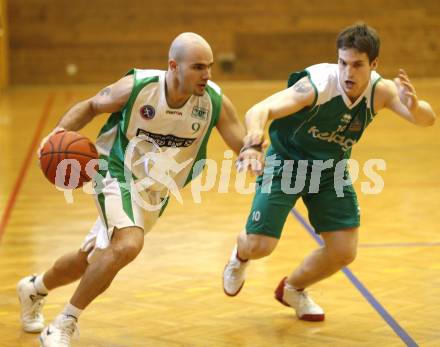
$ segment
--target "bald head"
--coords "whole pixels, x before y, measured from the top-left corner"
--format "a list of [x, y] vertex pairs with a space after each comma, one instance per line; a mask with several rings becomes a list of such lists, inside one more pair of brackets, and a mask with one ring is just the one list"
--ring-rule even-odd
[[[166, 75], [167, 91], [168, 95], [167, 100], [171, 105], [173, 99], [180, 99], [186, 101], [192, 95], [203, 96], [208, 83], [211, 77], [211, 70], [213, 63], [213, 56], [211, 48], [205, 39], [199, 35], [191, 32], [187, 32], [179, 35], [175, 38], [171, 45], [169, 52], [168, 70]], [[182, 105], [182, 103], [175, 101], [174, 105]]]
[[197, 34], [190, 32], [185, 32], [177, 36], [173, 41], [170, 47], [169, 54], [169, 60], [173, 60], [178, 63], [184, 60], [188, 54], [188, 52], [200, 51], [208, 53], [212, 55], [212, 51], [210, 46], [206, 40], [201, 36]]

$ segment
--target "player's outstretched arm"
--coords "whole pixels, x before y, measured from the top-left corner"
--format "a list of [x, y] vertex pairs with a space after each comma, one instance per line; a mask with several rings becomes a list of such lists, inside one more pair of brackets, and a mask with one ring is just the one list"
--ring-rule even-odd
[[245, 139], [244, 147], [261, 145], [264, 141], [264, 131], [266, 124], [269, 119], [276, 119], [285, 117], [294, 113], [312, 104], [315, 98], [315, 91], [311, 83], [307, 77], [304, 77], [297, 82], [291, 87], [276, 93], [270, 96], [264, 100], [258, 103], [246, 112], [245, 120], [247, 132]]
[[255, 173], [260, 173], [263, 168], [251, 163], [256, 163], [255, 159], [258, 152], [262, 150], [267, 144], [264, 131], [266, 124], [269, 119], [275, 119], [285, 117], [294, 113], [308, 106], [312, 105], [315, 99], [315, 90], [307, 77], [305, 77], [296, 82], [292, 87], [276, 93], [255, 105], [246, 113], [245, 120], [247, 130], [242, 149], [238, 158], [239, 170], [249, 168]]
[[41, 151], [48, 139], [54, 134], [64, 130], [77, 131], [81, 129], [93, 119], [97, 115], [103, 113], [110, 113], [119, 111], [127, 102], [133, 87], [133, 76], [126, 76], [119, 80], [113, 84], [106, 87], [93, 97], [83, 101], [81, 101], [76, 104], [66, 112], [57, 125], [58, 126], [44, 138], [43, 138], [37, 151], [38, 158], [40, 157]]
[[104, 113], [111, 113], [119, 111], [127, 103], [133, 87], [133, 76], [131, 75], [122, 78], [113, 84], [106, 87], [94, 96], [86, 100], [79, 102], [69, 109], [61, 119], [57, 127], [69, 130], [76, 131], [81, 129], [93, 119], [97, 115]]
[[413, 124], [424, 127], [430, 126], [434, 124], [436, 119], [436, 115], [428, 102], [421, 100], [419, 100], [414, 87], [410, 81], [408, 76], [404, 70], [400, 68], [398, 75], [393, 81], [385, 80], [380, 89], [384, 103], [384, 107], [386, 107]]

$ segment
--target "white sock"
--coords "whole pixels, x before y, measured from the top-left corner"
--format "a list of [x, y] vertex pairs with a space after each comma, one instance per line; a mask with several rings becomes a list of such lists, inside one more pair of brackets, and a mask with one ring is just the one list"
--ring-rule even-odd
[[62, 313], [62, 315], [68, 316], [72, 316], [76, 318], [78, 320], [83, 310], [76, 307], [69, 303], [65, 306], [65, 307]]
[[289, 284], [290, 283], [285, 282], [285, 288], [288, 290], [294, 290], [298, 292], [301, 292], [305, 290], [303, 289], [298, 289]]
[[39, 294], [47, 295], [49, 291], [46, 287], [43, 281], [43, 274], [41, 274], [37, 276], [34, 282], [34, 285], [37, 292]]

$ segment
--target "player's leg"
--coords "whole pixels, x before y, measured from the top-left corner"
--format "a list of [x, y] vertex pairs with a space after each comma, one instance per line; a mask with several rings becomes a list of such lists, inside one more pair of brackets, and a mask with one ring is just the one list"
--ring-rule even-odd
[[98, 251], [95, 257], [95, 261], [88, 266], [82, 277], [80, 282], [69, 303], [61, 314], [47, 327], [43, 331], [40, 336], [40, 341], [44, 347], [58, 346], [61, 340], [69, 342], [77, 330], [77, 322], [81, 313], [95, 298], [106, 290], [110, 285], [117, 273], [130, 262], [135, 259], [142, 249], [144, 241], [144, 232], [142, 228], [138, 227], [127, 227], [120, 229], [115, 229], [112, 236], [110, 245], [106, 248]]
[[[115, 179], [108, 176], [104, 182], [104, 189], [102, 194], [98, 195], [98, 204], [102, 218], [106, 223], [106, 228], [102, 228], [92, 237], [87, 237], [83, 245], [83, 249], [90, 251], [88, 258], [89, 264], [81, 279], [79, 284], [69, 303], [65, 307], [62, 313], [56, 317], [54, 321], [40, 333], [40, 342], [43, 347], [62, 346], [70, 346], [70, 341], [77, 331], [77, 322], [83, 310], [99, 295], [109, 286], [119, 270], [135, 259], [143, 247], [144, 239], [144, 230], [149, 231], [158, 217], [158, 211], [150, 213], [145, 216], [144, 212], [133, 199], [129, 191], [124, 191]], [[144, 228], [144, 215], [147, 223]]]
[[359, 212], [356, 194], [351, 186], [344, 188], [344, 197], [337, 197], [332, 184], [328, 186], [324, 185], [317, 194], [310, 194], [304, 197], [304, 201], [308, 209], [310, 220], [316, 232], [320, 233], [324, 241], [324, 246], [315, 250], [303, 260], [299, 266], [293, 271], [291, 275], [281, 281], [275, 292], [276, 299], [286, 305], [294, 308], [298, 317], [305, 320], [319, 321], [324, 319], [324, 310], [312, 300], [304, 289], [313, 284], [332, 275], [355, 259], [357, 249], [359, 218]]
[[258, 259], [269, 255], [275, 249], [278, 242], [278, 238], [254, 234], [248, 234], [244, 231], [237, 237], [237, 244], [233, 249], [228, 262], [225, 267], [223, 274], [223, 285], [224, 293], [229, 296], [235, 296], [239, 293], [245, 282], [245, 271], [250, 262], [251, 259]]
[[[41, 278], [43, 287], [49, 291], [58, 287], [69, 284], [81, 278], [89, 264], [87, 259], [91, 248], [90, 242], [94, 242], [94, 241], [99, 233], [105, 233], [106, 227], [99, 216], [86, 238], [83, 244], [79, 250], [65, 254], [56, 260], [52, 267], [43, 274]], [[37, 277], [36, 281], [36, 286], [39, 287], [38, 282], [39, 278]]]
[[44, 318], [42, 312], [45, 298], [50, 290], [74, 282], [80, 278], [88, 265], [87, 260], [88, 253], [81, 249], [66, 254], [57, 259], [53, 265], [45, 273], [38, 275], [32, 275], [21, 279], [17, 285], [17, 292], [20, 304], [20, 316], [22, 327], [24, 331], [34, 333], [41, 332], [44, 327]]
[[278, 244], [279, 238], [271, 236], [267, 236], [263, 234], [255, 234], [247, 233], [245, 229], [237, 236], [237, 255], [238, 259], [245, 260], [257, 259], [265, 257], [271, 254]]
[[111, 244], [106, 248], [100, 251], [101, 254], [97, 257], [96, 261], [89, 265], [82, 278], [77, 288], [70, 301], [71, 304], [81, 310], [85, 309], [88, 304], [100, 294], [106, 290], [109, 286], [118, 272], [136, 258], [142, 249], [144, 242], [144, 232], [142, 228], [138, 227], [127, 227], [120, 229], [115, 229], [111, 240]]
[[275, 291], [275, 298], [285, 305], [294, 308], [299, 319], [311, 321], [320, 321], [324, 320], [325, 316], [323, 309], [315, 303], [304, 289], [313, 284], [332, 275], [353, 261], [356, 255], [358, 232], [357, 228], [344, 229], [344, 230], [321, 233], [326, 245], [314, 251], [304, 259], [300, 265], [295, 269], [291, 275], [282, 279]]
[[326, 232], [320, 232], [324, 242], [324, 246], [315, 250], [305, 258], [302, 262], [292, 273], [287, 279], [287, 282], [295, 288], [303, 289], [313, 284], [334, 274], [345, 266], [350, 264], [355, 258], [357, 249], [358, 233], [358, 228], [348, 228], [343, 230]]
[[289, 195], [284, 193], [281, 188], [281, 177], [275, 176], [272, 181], [272, 185], [270, 191], [262, 188], [261, 182], [264, 178], [260, 177], [257, 180], [258, 185], [246, 226], [246, 230], [239, 234], [236, 245], [224, 270], [223, 277], [223, 286], [225, 294], [229, 296], [234, 296], [239, 293], [244, 284], [245, 278], [245, 271], [251, 259], [258, 259], [267, 256], [273, 252], [277, 245], [286, 219], [298, 196], [291, 194]]
[[57, 259], [50, 269], [49, 269], [43, 274], [42, 281], [47, 290], [49, 291], [58, 287], [66, 285], [76, 281], [81, 278], [85, 271], [88, 265], [87, 260], [88, 253], [81, 250], [77, 250], [66, 254]]

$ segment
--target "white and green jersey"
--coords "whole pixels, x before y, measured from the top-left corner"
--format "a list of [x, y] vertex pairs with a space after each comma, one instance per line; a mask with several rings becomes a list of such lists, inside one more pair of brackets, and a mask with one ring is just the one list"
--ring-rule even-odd
[[291, 74], [288, 83], [289, 87], [307, 75], [315, 91], [314, 104], [286, 117], [272, 121], [269, 131], [273, 149], [286, 159], [303, 160], [325, 160], [332, 159], [339, 160], [349, 158], [352, 146], [358, 142], [364, 131], [374, 118], [376, 114], [374, 108], [374, 93], [377, 83], [381, 78], [378, 73], [372, 71], [369, 84], [361, 96], [353, 104], [349, 99], [339, 84], [337, 64], [318, 64], [307, 68], [302, 71]]
[[154, 154], [161, 153], [171, 153], [170, 161], [166, 170], [167, 178], [173, 180], [180, 189], [201, 171], [203, 165], [193, 166], [196, 162], [206, 158], [206, 145], [212, 129], [216, 124], [221, 111], [222, 97], [221, 89], [214, 83], [209, 81], [203, 96], [192, 95], [183, 107], [175, 109], [168, 106], [166, 98], [165, 71], [157, 70], [143, 70], [133, 69], [127, 75], [134, 75], [134, 84], [132, 92], [126, 105], [118, 112], [112, 114], [100, 132], [96, 144], [100, 156], [108, 161], [108, 173], [121, 182], [125, 182], [124, 169], [132, 174], [130, 179], [141, 180], [147, 175], [148, 167], [146, 163], [150, 160], [155, 160]]

